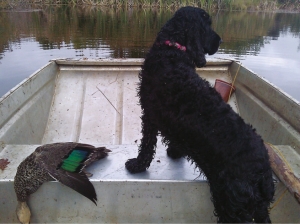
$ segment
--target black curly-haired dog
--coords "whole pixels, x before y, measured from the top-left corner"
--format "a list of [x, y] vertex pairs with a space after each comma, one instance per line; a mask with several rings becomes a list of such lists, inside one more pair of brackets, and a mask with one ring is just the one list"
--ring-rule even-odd
[[209, 83], [198, 76], [195, 71], [195, 66], [201, 67], [206, 64], [205, 54], [214, 54], [218, 49], [222, 39], [211, 29], [211, 18], [203, 9], [191, 7], [185, 7], [178, 10], [175, 14], [164, 26], [159, 33], [152, 47], [146, 57], [139, 76], [138, 94], [142, 110], [142, 136], [138, 157], [127, 161], [126, 168], [132, 173], [144, 172], [149, 166], [154, 156], [158, 133], [163, 137], [163, 142], [168, 145], [167, 154], [173, 158], [185, 156], [199, 167], [208, 179], [218, 222], [251, 222], [264, 223], [271, 222], [269, 217], [268, 210], [274, 194], [274, 184], [267, 151], [261, 138], [250, 125], [246, 124], [240, 116], [234, 112], [230, 106], [224, 102], [219, 94]]

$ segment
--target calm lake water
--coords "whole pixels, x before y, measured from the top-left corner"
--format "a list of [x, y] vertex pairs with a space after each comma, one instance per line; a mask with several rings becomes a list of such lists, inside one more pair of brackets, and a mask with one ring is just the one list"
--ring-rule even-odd
[[[173, 15], [174, 11], [170, 10], [127, 10], [84, 8], [71, 8], [65, 7], [48, 7], [34, 11], [0, 12], [0, 97], [21, 81], [52, 59], [57, 58], [133, 58], [144, 57], [154, 40], [157, 33], [163, 24]], [[228, 58], [239, 60], [247, 67], [264, 77], [300, 102], [300, 13], [245, 12], [232, 12], [220, 11], [211, 13], [214, 28], [224, 41], [217, 54], [211, 57]]]

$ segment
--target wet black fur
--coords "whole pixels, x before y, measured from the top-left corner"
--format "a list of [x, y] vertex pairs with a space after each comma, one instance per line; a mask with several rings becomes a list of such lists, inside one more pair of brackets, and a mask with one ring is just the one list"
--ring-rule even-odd
[[[165, 25], [159, 33], [152, 47], [146, 57], [139, 76], [138, 94], [142, 110], [142, 136], [138, 157], [127, 161], [126, 168], [133, 173], [145, 171], [149, 166], [154, 156], [158, 133], [163, 137], [163, 141], [168, 147], [167, 154], [173, 158], [185, 156], [199, 167], [208, 179], [218, 222], [255, 222], [260, 223], [271, 222], [269, 217], [268, 210], [274, 194], [274, 185], [267, 151], [261, 138], [250, 125], [246, 124], [240, 116], [234, 112], [230, 106], [223, 101], [221, 97], [209, 83], [198, 76], [195, 71], [195, 66], [200, 67], [206, 65], [205, 54], [214, 54], [218, 49], [221, 39], [211, 28], [211, 20], [208, 14], [202, 9], [190, 7], [185, 7], [178, 10], [174, 16]], [[164, 44], [166, 40], [179, 43], [187, 48], [186, 52], [180, 50], [175, 47]]]

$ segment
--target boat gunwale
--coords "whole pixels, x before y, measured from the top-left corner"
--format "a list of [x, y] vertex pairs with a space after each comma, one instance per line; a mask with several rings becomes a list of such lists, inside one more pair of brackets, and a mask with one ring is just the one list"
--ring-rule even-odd
[[1, 97], [0, 98], [0, 106], [1, 106], [3, 101], [16, 91], [26, 83], [28, 82], [36, 76], [37, 76], [39, 72], [40, 72], [51, 64], [53, 63], [53, 61], [49, 61], [49, 62], [31, 74], [31, 75], [24, 79], [19, 83], [8, 91], [8, 92]]
[[[270, 89], [275, 92], [277, 93], [277, 97], [282, 99], [281, 104], [276, 104], [275, 102], [271, 101], [270, 101], [268, 97], [262, 96], [251, 88], [247, 86], [242, 87], [245, 88], [250, 92], [251, 96], [252, 95], [263, 103], [269, 108], [276, 113], [283, 119], [298, 133], [300, 132], [300, 126], [296, 123], [300, 124], [300, 113], [295, 113], [294, 117], [289, 116], [291, 117], [286, 116], [286, 113], [280, 113], [281, 110], [280, 105], [285, 104], [286, 107], [288, 104], [292, 105], [288, 107], [291, 107], [300, 109], [300, 102], [298, 101], [290, 95], [265, 78], [259, 75], [247, 67], [243, 66], [241, 62], [237, 61], [233, 61], [231, 67], [235, 72], [234, 66], [241, 67], [248, 73], [250, 73], [258, 79], [259, 79], [262, 84], [259, 85], [264, 85], [269, 86], [265, 89]], [[237, 75], [235, 74], [236, 73], [232, 74], [234, 80], [234, 75]], [[237, 70], [239, 69], [238, 67]]]
[[300, 101], [299, 101], [274, 84], [262, 76], [245, 66], [239, 61], [235, 60], [232, 60], [232, 64], [233, 66], [235, 62], [238, 65], [242, 65], [240, 66], [257, 77], [262, 81], [269, 85], [271, 88], [275, 89], [275, 91], [282, 93], [282, 96], [284, 96], [289, 100], [293, 101], [297, 106], [300, 106]]
[[[91, 65], [100, 66], [98, 65], [105, 66], [141, 66], [145, 59], [141, 58], [124, 58], [116, 59], [112, 58], [100, 59], [85, 59], [67, 58], [65, 59], [55, 59], [51, 60], [54, 61], [59, 65], [63, 65], [84, 66], [93, 66]], [[217, 65], [225, 65], [230, 66], [231, 64], [234, 60], [229, 59], [215, 58], [209, 58], [211, 59], [207, 59], [207, 61], [206, 66]]]

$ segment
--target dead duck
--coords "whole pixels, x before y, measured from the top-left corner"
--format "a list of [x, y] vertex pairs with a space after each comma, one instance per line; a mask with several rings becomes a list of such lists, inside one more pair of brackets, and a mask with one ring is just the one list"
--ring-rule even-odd
[[62, 143], [47, 144], [39, 147], [18, 166], [16, 175], [14, 179], [14, 187], [17, 197], [18, 203], [16, 211], [18, 219], [22, 223], [29, 223], [31, 214], [30, 210], [26, 202], [29, 196], [35, 192], [44, 182], [56, 180], [69, 187], [91, 200], [96, 204], [97, 196], [94, 188], [83, 169], [93, 162], [106, 157], [109, 150], [104, 147], [97, 148], [91, 145], [72, 142], [68, 142]]

